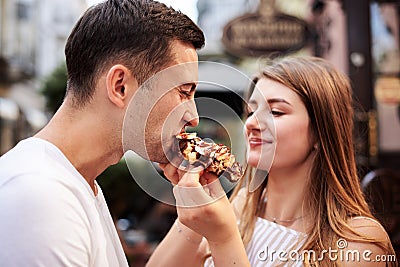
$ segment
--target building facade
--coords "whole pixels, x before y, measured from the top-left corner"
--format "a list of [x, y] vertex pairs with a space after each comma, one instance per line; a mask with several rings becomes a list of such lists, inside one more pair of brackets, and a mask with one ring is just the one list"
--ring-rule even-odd
[[18, 73], [23, 73], [37, 78], [41, 78], [50, 73], [58, 64], [64, 60], [63, 48], [67, 37], [76, 21], [82, 13], [87, 7], [85, 0], [73, 0], [69, 1], [61, 0], [1, 0], [0, 5], [1, 23], [0, 27], [1, 31], [0, 36], [0, 56], [4, 58], [8, 63], [11, 69], [11, 75]]
[[0, 0], [0, 155], [8, 150], [20, 140], [36, 132], [46, 124], [48, 119], [44, 111], [45, 101], [39, 92], [42, 80], [57, 67], [65, 61], [64, 48], [66, 40], [75, 23], [87, 6], [85, 0], [72, 0], [68, 1], [62, 0]]

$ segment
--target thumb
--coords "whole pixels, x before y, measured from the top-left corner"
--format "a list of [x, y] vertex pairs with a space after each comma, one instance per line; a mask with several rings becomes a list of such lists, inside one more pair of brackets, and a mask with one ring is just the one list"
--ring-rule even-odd
[[213, 202], [213, 198], [205, 191], [201, 184], [199, 180], [204, 168], [202, 167], [195, 167], [191, 165], [183, 166], [181, 165], [178, 169], [181, 177], [178, 184], [174, 186], [173, 191], [176, 201], [176, 207], [195, 207], [205, 205]]
[[178, 168], [178, 173], [181, 178], [178, 184], [181, 186], [186, 187], [197, 187], [201, 186], [200, 180], [200, 176], [203, 174], [204, 168], [203, 166], [195, 166], [188, 163], [188, 161], [184, 161]]

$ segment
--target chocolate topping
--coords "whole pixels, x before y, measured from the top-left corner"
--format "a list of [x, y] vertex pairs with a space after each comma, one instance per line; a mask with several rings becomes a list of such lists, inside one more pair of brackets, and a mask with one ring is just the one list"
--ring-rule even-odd
[[230, 149], [226, 146], [222, 144], [209, 143], [198, 137], [196, 133], [182, 133], [176, 136], [179, 142], [179, 147], [183, 156], [190, 164], [201, 163], [205, 167], [205, 171], [213, 173], [219, 176], [225, 172], [227, 178], [232, 182], [237, 182], [243, 175], [243, 169], [240, 163], [236, 161], [235, 156], [230, 153]]

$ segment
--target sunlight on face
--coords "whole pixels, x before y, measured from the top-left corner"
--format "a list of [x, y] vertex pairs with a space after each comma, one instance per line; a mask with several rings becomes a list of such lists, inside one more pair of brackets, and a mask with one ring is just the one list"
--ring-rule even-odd
[[[256, 88], [249, 100], [249, 116], [246, 122], [245, 126], [248, 139], [248, 164], [263, 170], [268, 170], [272, 163], [271, 171], [277, 168], [285, 168], [292, 167], [307, 160], [310, 154], [312, 147], [308, 113], [299, 96], [292, 90], [279, 83], [263, 77], [257, 84]], [[276, 141], [276, 150], [272, 149]]]
[[143, 83], [133, 97], [125, 114], [123, 132], [123, 145], [124, 151], [132, 150], [145, 159], [161, 163], [168, 163], [167, 156], [175, 142], [175, 136], [181, 132], [186, 125], [195, 126], [198, 122], [198, 116], [196, 106], [193, 100], [198, 77], [198, 64], [196, 51], [192, 45], [184, 43], [180, 41], [174, 41], [171, 46], [171, 53], [174, 57], [169, 66], [151, 77]]

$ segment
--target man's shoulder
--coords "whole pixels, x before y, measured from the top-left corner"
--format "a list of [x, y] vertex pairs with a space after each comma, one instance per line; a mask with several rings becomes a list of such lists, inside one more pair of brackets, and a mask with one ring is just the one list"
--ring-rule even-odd
[[2, 156], [0, 158], [0, 186], [8, 181], [9, 178], [26, 173], [32, 173], [36, 170], [47, 170], [42, 168], [44, 156], [44, 147], [42, 146], [32, 138], [28, 138], [19, 142], [18, 144]]
[[70, 206], [72, 202], [91, 203], [91, 197], [86, 187], [82, 186], [82, 181], [73, 175], [57, 158], [57, 153], [55, 157], [48, 151], [51, 147], [42, 140], [31, 138], [22, 141], [16, 146], [0, 158], [0, 190], [1, 194], [0, 198], [6, 198], [5, 201], [12, 205], [17, 205], [21, 199], [25, 206], [31, 206], [32, 209], [46, 205], [48, 201], [56, 202], [58, 201]]
[[[19, 142], [16, 146], [9, 151], [0, 158], [0, 188], [15, 179], [24, 180], [25, 183], [40, 183], [39, 179], [33, 179], [36, 177], [42, 180], [46, 179], [47, 182], [52, 179], [56, 182], [52, 185], [56, 185], [57, 180], [62, 180], [66, 175], [70, 175], [65, 168], [66, 162], [61, 161], [60, 158], [62, 158], [61, 151], [57, 151], [55, 147], [43, 140], [36, 138], [29, 138]], [[57, 152], [61, 155], [58, 155], [54, 152]]]
[[66, 217], [71, 219], [78, 217], [86, 221], [86, 224], [90, 224], [90, 217], [95, 210], [93, 206], [93, 202], [78, 185], [67, 183], [57, 177], [45, 176], [36, 174], [24, 174], [12, 177], [4, 184], [0, 186], [0, 212], [10, 220], [15, 219], [19, 217], [30, 223], [34, 223], [40, 218], [45, 222], [47, 217], [56, 218], [64, 222]]

